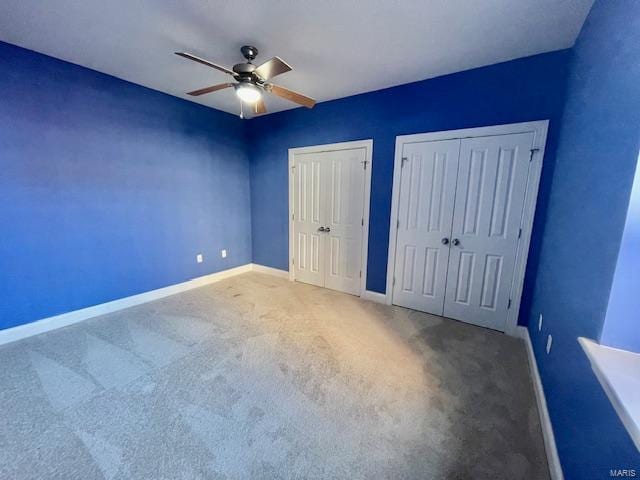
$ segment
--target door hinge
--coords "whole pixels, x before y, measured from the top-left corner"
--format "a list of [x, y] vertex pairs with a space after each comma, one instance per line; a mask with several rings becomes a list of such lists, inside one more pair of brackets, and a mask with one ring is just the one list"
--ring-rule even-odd
[[398, 218], [396, 226], [398, 229], [400, 226], [400, 222]]
[[519, 231], [518, 235], [518, 239], [520, 239], [522, 234], [522, 228], [520, 228]]
[[295, 220], [295, 214], [292, 214], [292, 220]]
[[392, 285], [393, 286], [395, 286], [396, 282], [396, 278], [394, 277], [393, 276]]
[[533, 148], [531, 149], [530, 150], [530, 161], [534, 160], [533, 159], [534, 154], [539, 151], [540, 151], [540, 148]]
[[511, 298], [510, 300], [509, 298], [508, 303], [507, 309], [510, 309], [512, 302]]
[[295, 265], [295, 259], [292, 259], [292, 265]]
[[365, 225], [364, 224], [364, 218], [362, 218], [361, 221], [361, 226]]
[[362, 271], [359, 272], [359, 277], [362, 278]]
[[368, 161], [367, 160], [363, 160], [365, 161], [362, 161], [364, 169], [365, 170], [367, 169], [367, 165]]
[[401, 168], [403, 168], [406, 161], [408, 161], [408, 158], [406, 157], [402, 157], [401, 160]]

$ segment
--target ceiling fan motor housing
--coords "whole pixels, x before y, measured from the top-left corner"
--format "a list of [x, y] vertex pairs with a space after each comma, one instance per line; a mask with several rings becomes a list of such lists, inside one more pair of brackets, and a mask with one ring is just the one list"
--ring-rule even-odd
[[252, 73], [256, 68], [257, 67], [253, 64], [249, 63], [240, 63], [233, 66], [233, 71], [241, 76], [244, 75], [250, 76]]
[[250, 62], [259, 54], [257, 48], [252, 46], [243, 46], [241, 49], [242, 54], [247, 59], [247, 63], [240, 63], [233, 66], [233, 71], [238, 75], [237, 80], [241, 82], [250, 82], [256, 84], [260, 84], [261, 82], [259, 77], [253, 73], [257, 67]]

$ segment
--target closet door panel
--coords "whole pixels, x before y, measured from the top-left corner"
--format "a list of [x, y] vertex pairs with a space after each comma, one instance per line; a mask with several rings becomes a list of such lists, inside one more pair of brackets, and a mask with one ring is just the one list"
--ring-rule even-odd
[[393, 303], [399, 305], [439, 315], [443, 313], [445, 291], [449, 252], [449, 245], [454, 205], [460, 140], [431, 141], [404, 145], [401, 173], [393, 293]]
[[463, 139], [461, 144], [452, 232], [444, 310], [445, 316], [494, 329], [504, 330], [512, 281], [530, 164], [530, 150], [533, 144], [533, 133], [525, 133]]
[[296, 155], [292, 176], [294, 200], [293, 212], [294, 267], [296, 280], [319, 286], [324, 286], [325, 266], [325, 247], [326, 239], [324, 233], [320, 231], [325, 221], [325, 207], [323, 203], [323, 188], [322, 184], [325, 165], [323, 153]]
[[327, 244], [325, 267], [325, 287], [356, 295], [360, 294], [360, 283], [361, 275], [365, 182], [365, 165], [366, 153], [365, 148], [327, 152], [325, 161], [324, 202], [327, 220], [324, 226], [329, 230], [325, 233]]

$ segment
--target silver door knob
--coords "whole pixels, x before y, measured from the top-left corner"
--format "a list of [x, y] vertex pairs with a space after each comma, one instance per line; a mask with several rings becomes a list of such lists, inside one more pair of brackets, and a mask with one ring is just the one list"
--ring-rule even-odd
[[320, 232], [324, 232], [325, 230], [326, 229], [322, 226], [318, 228], [319, 233]]
[[452, 240], [452, 244], [455, 246], [458, 246], [460, 244], [460, 240], [456, 238]]
[[446, 236], [445, 238], [442, 238], [441, 242], [443, 245], [447, 245], [449, 244], [449, 240]]

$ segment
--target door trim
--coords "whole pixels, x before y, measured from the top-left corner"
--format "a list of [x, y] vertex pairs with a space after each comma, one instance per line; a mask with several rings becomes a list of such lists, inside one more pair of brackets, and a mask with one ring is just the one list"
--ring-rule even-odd
[[360, 291], [359, 296], [362, 297], [366, 291], [368, 247], [370, 207], [371, 185], [371, 176], [373, 160], [373, 139], [362, 140], [293, 148], [288, 149], [288, 199], [289, 209], [288, 213], [289, 241], [289, 258], [288, 262], [289, 270], [289, 281], [295, 281], [295, 269], [293, 268], [294, 250], [293, 207], [294, 194], [293, 191], [293, 173], [294, 159], [296, 154], [303, 154], [316, 153], [364, 148], [365, 150], [365, 160], [367, 163], [365, 172], [364, 209], [363, 215], [364, 221], [361, 243], [362, 242], [361, 268], [362, 274], [360, 281]]
[[410, 143], [491, 136], [534, 132], [533, 148], [538, 150], [533, 153], [526, 189], [522, 220], [522, 235], [517, 248], [511, 292], [512, 305], [508, 312], [505, 328], [505, 333], [513, 336], [517, 335], [517, 327], [523, 286], [540, 181], [549, 121], [537, 121], [445, 131], [397, 136], [396, 141], [394, 160], [391, 212], [390, 218], [389, 239], [385, 301], [388, 305], [392, 305], [393, 283], [395, 264], [401, 161], [403, 146]]

